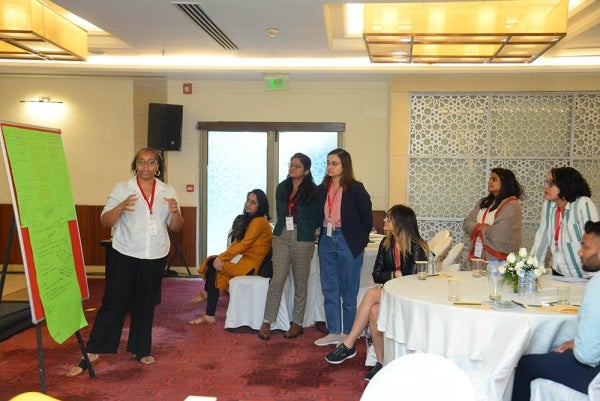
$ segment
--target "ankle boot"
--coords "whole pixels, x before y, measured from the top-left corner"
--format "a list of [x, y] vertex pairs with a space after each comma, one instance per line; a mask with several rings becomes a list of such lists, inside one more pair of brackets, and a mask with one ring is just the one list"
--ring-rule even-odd
[[268, 341], [270, 338], [270, 322], [263, 322], [260, 328], [260, 330], [258, 336], [260, 338], [263, 340]]
[[295, 338], [303, 334], [303, 329], [301, 325], [297, 323], [293, 322], [292, 323], [289, 329], [284, 335], [285, 338], [289, 338], [290, 339]]

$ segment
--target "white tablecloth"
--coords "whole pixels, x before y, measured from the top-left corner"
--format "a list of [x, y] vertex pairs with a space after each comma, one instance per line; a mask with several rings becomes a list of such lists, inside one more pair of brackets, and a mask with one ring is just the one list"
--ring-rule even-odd
[[[235, 328], [243, 326], [248, 326], [258, 330], [262, 324], [269, 282], [266, 278], [255, 276], [240, 276], [232, 279], [230, 283], [230, 298], [225, 321], [225, 328]], [[322, 322], [326, 321], [324, 309], [324, 299], [321, 288], [319, 262], [317, 249], [315, 249], [311, 264], [311, 270], [309, 275], [307, 300], [304, 318], [302, 323], [304, 327], [312, 326], [317, 322]], [[272, 323], [271, 329], [288, 330], [293, 312], [294, 292], [293, 277], [290, 273], [283, 290], [281, 303], [276, 321]], [[360, 302], [367, 289], [374, 285], [372, 274], [373, 267], [377, 252], [377, 247], [374, 243], [365, 249], [361, 273], [359, 292], [357, 301]]]
[[[576, 330], [577, 315], [572, 313], [549, 312], [534, 308], [516, 312], [498, 311], [478, 306], [462, 306], [454, 305], [447, 299], [448, 289], [448, 279], [442, 275], [419, 281], [414, 274], [387, 282], [383, 289], [378, 322], [379, 329], [384, 332], [384, 345], [385, 363], [409, 352], [427, 352], [451, 358], [455, 360], [470, 360], [477, 361], [482, 359], [482, 353], [495, 331], [505, 323], [515, 318], [526, 317], [530, 322], [532, 329], [532, 337], [526, 353], [546, 353], [563, 342], [573, 338]], [[487, 278], [472, 278], [471, 272], [457, 272], [452, 275], [461, 280], [460, 289], [461, 301], [486, 301], [488, 297]], [[580, 299], [584, 286], [572, 284], [571, 289], [571, 300]], [[544, 294], [546, 288], [555, 285], [550, 276], [542, 276], [541, 281], [542, 290], [539, 294]], [[503, 300], [518, 299], [516, 294], [512, 293], [512, 288], [504, 287]]]
[[[312, 260], [308, 284], [307, 299], [303, 325], [305, 327], [311, 326], [318, 322], [324, 322], [326, 319], [324, 308], [324, 299], [321, 288], [318, 250], [316, 247]], [[365, 291], [369, 288], [375, 285], [372, 276], [374, 262], [377, 254], [378, 244], [371, 244], [365, 248], [361, 272], [358, 298], [357, 302], [361, 301]], [[288, 298], [287, 302], [290, 312], [290, 317], [292, 314], [294, 289], [293, 286], [293, 280], [290, 273], [288, 281], [284, 290], [284, 297], [286, 293]]]

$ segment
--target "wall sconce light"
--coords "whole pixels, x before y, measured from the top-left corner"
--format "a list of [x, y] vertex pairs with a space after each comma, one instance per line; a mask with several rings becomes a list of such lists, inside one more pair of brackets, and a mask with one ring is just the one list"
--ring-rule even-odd
[[21, 103], [57, 103], [62, 104], [63, 102], [64, 101], [58, 100], [54, 100], [49, 97], [44, 96], [40, 96], [37, 100], [20, 100]]

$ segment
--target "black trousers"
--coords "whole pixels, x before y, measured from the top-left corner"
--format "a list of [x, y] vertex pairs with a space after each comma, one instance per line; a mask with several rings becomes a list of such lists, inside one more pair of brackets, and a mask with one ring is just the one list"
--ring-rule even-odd
[[207, 264], [207, 267], [205, 275], [205, 290], [207, 293], [207, 300], [206, 315], [214, 317], [216, 312], [217, 305], [220, 297], [220, 289], [215, 287], [216, 275], [216, 270], [213, 265], [215, 258], [210, 258]]
[[127, 351], [132, 353], [139, 358], [151, 355], [152, 329], [155, 305], [160, 301], [160, 284], [167, 257], [152, 260], [140, 259], [124, 255], [113, 249], [106, 261], [106, 272], [105, 291], [102, 301], [102, 305], [98, 311], [87, 346], [87, 353], [117, 353], [126, 314], [130, 311], [130, 328], [127, 346]]

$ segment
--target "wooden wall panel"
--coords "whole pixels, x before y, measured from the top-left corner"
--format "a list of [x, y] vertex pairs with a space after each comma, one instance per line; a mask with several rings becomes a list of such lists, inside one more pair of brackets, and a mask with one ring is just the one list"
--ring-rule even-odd
[[[110, 239], [110, 228], [102, 227], [99, 216], [104, 206], [88, 205], [75, 205], [84, 256], [85, 264], [91, 266], [103, 266], [105, 262], [105, 248], [100, 245], [100, 241]], [[183, 255], [191, 270], [195, 273], [196, 257], [196, 207], [181, 207], [185, 223], [183, 229], [174, 235], [180, 245]], [[4, 261], [13, 214], [12, 204], [0, 204], [0, 256]], [[18, 238], [15, 233], [8, 264], [22, 264], [21, 251], [20, 253]], [[184, 266], [182, 258], [178, 255], [172, 256], [176, 248], [172, 246], [170, 257], [173, 266]]]

